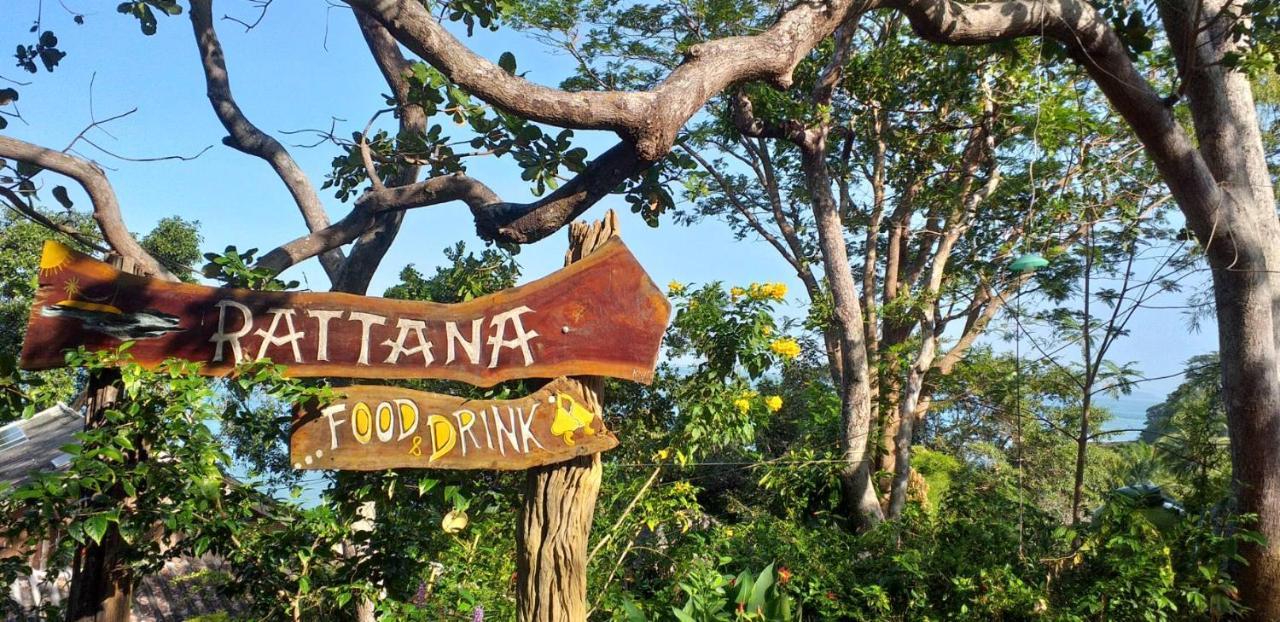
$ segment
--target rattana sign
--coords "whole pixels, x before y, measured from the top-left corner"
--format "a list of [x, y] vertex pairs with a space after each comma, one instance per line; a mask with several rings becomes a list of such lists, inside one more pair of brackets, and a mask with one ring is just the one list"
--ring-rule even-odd
[[[200, 363], [201, 374], [226, 375], [242, 362], [266, 358], [285, 366], [287, 375], [302, 377], [425, 378], [456, 380], [487, 387], [506, 380], [575, 376], [607, 376], [645, 383], [650, 382], [671, 306], [620, 239], [615, 237], [581, 260], [532, 283], [459, 304], [406, 301], [336, 293], [268, 292], [177, 283], [126, 273], [51, 240], [44, 244], [38, 287], [20, 360], [23, 369], [38, 370], [63, 366], [67, 349], [107, 350], [132, 340], [131, 356], [146, 367], [172, 357]], [[519, 469], [610, 449], [618, 443], [572, 381], [560, 379], [522, 399], [480, 402], [383, 386], [345, 387], [338, 402], [317, 409], [299, 408], [290, 445], [297, 468], [373, 469], [403, 467]]]

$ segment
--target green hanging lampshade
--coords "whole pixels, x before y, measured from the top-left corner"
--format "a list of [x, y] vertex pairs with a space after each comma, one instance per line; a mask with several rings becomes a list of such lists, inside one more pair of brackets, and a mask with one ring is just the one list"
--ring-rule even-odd
[[1014, 272], [1032, 272], [1049, 265], [1049, 261], [1039, 254], [1034, 252], [1021, 255], [1017, 258], [1009, 265], [1009, 269]]

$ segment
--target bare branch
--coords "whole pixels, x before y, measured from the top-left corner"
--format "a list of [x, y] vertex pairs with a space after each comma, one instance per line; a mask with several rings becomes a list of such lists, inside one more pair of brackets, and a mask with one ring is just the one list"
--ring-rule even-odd
[[136, 241], [124, 223], [115, 193], [103, 172], [93, 163], [74, 156], [5, 136], [0, 136], [0, 157], [26, 162], [68, 177], [75, 180], [87, 193], [94, 208], [93, 217], [98, 224], [108, 245], [121, 256], [133, 260], [145, 272], [162, 278], [177, 279], [167, 270]]
[[363, 234], [377, 216], [459, 200], [470, 206], [480, 236], [487, 239], [522, 244], [530, 243], [549, 236], [580, 215], [624, 181], [649, 165], [637, 157], [629, 143], [620, 142], [588, 165], [580, 174], [541, 200], [526, 204], [505, 203], [484, 184], [461, 173], [436, 177], [413, 184], [367, 192], [361, 196], [352, 212], [332, 226], [294, 240], [264, 255], [259, 265], [278, 272], [330, 248], [336, 248]]
[[185, 161], [192, 161], [197, 159], [212, 148], [212, 145], [207, 145], [202, 149], [193, 155], [188, 156], [178, 155], [138, 158], [121, 155], [103, 147], [86, 137], [82, 136], [79, 140], [83, 141], [101, 152], [120, 160], [132, 162], [154, 162], [174, 160]]
[[85, 246], [102, 253], [106, 253], [110, 250], [103, 247], [86, 237], [79, 231], [67, 225], [53, 221], [30, 205], [18, 194], [6, 187], [0, 185], [0, 194], [6, 199], [9, 207], [14, 211], [33, 222], [53, 231], [64, 234]]
[[[1040, 35], [1050, 37], [1064, 44], [1072, 58], [1088, 71], [1113, 106], [1124, 118], [1141, 141], [1202, 242], [1214, 237], [1214, 214], [1224, 198], [1203, 158], [1167, 105], [1131, 62], [1123, 45], [1104, 17], [1088, 3], [1077, 0], [1005, 0], [993, 2], [960, 3], [949, 0], [882, 0], [877, 6], [896, 9], [904, 13], [917, 33], [927, 40], [955, 45], [974, 45]], [[1234, 256], [1234, 244], [1225, 243], [1211, 250], [1221, 259]], [[1218, 235], [1227, 243], [1231, 235], [1224, 235], [1219, 222]]]
[[[284, 147], [276, 140], [259, 129], [247, 119], [233, 98], [222, 48], [213, 25], [211, 0], [191, 0], [190, 16], [206, 79], [207, 95], [217, 116], [230, 135], [222, 141], [228, 146], [267, 161], [276, 172], [288, 189], [310, 230], [316, 231], [329, 227], [329, 219], [314, 187]], [[343, 260], [342, 252], [335, 248], [321, 256], [320, 261], [331, 280], [339, 278]]]

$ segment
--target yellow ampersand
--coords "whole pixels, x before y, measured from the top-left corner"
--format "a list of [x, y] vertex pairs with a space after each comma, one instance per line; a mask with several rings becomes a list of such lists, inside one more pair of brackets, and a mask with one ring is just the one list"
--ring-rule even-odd
[[422, 441], [422, 437], [416, 435], [412, 437], [412, 444], [408, 454], [419, 458], [422, 454], [421, 447]]

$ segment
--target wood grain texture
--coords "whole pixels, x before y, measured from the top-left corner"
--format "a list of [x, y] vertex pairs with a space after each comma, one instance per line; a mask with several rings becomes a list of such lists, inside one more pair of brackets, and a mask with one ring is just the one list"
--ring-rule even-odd
[[65, 350], [82, 345], [91, 350], [112, 349], [129, 338], [137, 341], [131, 352], [140, 364], [151, 367], [170, 357], [202, 362], [205, 375], [222, 375], [232, 370], [238, 355], [241, 359], [268, 358], [287, 366], [287, 374], [300, 377], [411, 378], [451, 379], [486, 386], [513, 379], [588, 374], [648, 383], [652, 378], [659, 347], [670, 311], [669, 303], [623, 243], [615, 238], [584, 260], [531, 283], [460, 304], [441, 304], [329, 293], [263, 292], [168, 282], [124, 273], [55, 242], [46, 242], [40, 270], [40, 287], [31, 311], [21, 362], [24, 369], [37, 370], [63, 366]]
[[618, 441], [604, 426], [597, 407], [584, 394], [576, 382], [561, 378], [525, 397], [508, 400], [474, 400], [389, 386], [356, 386], [340, 389], [344, 397], [323, 408], [306, 407], [298, 409], [290, 441], [291, 462], [298, 469], [376, 470], [398, 468], [524, 470], [614, 448]]
[[[531, 469], [526, 474], [523, 503], [516, 534], [517, 576], [516, 589], [518, 622], [586, 622], [588, 609], [587, 590], [588, 544], [596, 504], [602, 483], [601, 457], [598, 453]], [[569, 229], [569, 248], [565, 258], [566, 266], [589, 260], [616, 239], [618, 228], [617, 214], [610, 210], [602, 221], [573, 223]], [[577, 384], [592, 411], [602, 411], [603, 378], [581, 377], [569, 380]]]

